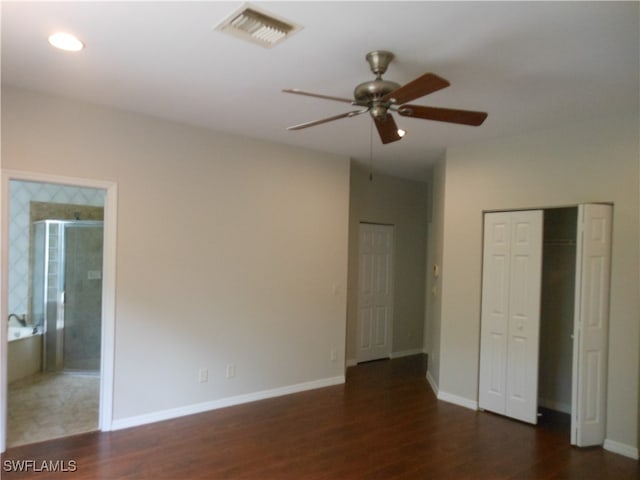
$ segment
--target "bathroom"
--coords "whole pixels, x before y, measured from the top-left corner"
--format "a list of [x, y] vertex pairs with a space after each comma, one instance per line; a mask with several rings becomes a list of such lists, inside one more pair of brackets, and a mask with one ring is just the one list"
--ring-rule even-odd
[[[101, 352], [101, 317], [104, 190], [45, 183], [10, 180], [9, 185], [8, 339], [7, 351], [8, 395], [7, 424], [7, 446], [13, 446], [96, 429], [98, 422], [99, 380]], [[56, 407], [73, 409], [66, 413]]]

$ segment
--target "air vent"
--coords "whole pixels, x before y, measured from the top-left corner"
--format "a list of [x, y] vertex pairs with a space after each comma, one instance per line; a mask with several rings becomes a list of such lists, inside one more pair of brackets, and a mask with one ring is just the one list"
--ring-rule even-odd
[[268, 48], [272, 47], [281, 42], [302, 28], [302, 27], [291, 22], [274, 16], [249, 4], [244, 4], [241, 9], [233, 13], [226, 19], [215, 27], [215, 30], [230, 34], [244, 39]]

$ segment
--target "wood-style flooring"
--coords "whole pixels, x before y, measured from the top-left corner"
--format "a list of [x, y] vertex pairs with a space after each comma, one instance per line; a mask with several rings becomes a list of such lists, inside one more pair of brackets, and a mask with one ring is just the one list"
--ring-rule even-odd
[[[87, 434], [9, 449], [2, 457], [2, 478], [131, 479], [441, 479], [639, 479], [639, 462], [598, 448], [580, 449], [570, 446], [566, 422], [557, 422], [549, 415], [536, 427], [488, 413], [473, 411], [437, 400], [425, 379], [425, 357], [415, 356], [388, 361], [372, 362], [347, 369], [347, 384], [261, 401], [120, 431]], [[75, 471], [58, 473], [38, 472], [18, 473], [10, 471], [18, 460], [30, 460], [40, 471], [42, 466]]]

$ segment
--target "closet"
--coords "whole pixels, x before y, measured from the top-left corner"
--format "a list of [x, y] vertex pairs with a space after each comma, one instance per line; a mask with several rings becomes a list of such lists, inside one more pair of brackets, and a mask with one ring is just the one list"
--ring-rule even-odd
[[479, 385], [479, 408], [534, 424], [537, 423], [538, 407], [542, 406], [571, 414], [571, 443], [579, 446], [598, 445], [604, 442], [608, 316], [612, 206], [603, 204], [587, 204], [569, 208], [484, 213], [482, 304]]
[[544, 211], [543, 235], [542, 273], [540, 312], [540, 335], [538, 385], [538, 406], [570, 414], [571, 410], [571, 388], [573, 345], [572, 341], [574, 316], [577, 222], [578, 208], [558, 208]]

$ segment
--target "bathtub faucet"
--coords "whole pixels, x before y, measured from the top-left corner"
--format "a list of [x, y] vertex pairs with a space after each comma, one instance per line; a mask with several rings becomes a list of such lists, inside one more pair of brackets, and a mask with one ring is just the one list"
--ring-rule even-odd
[[8, 323], [10, 323], [11, 319], [14, 318], [24, 327], [26, 326], [26, 319], [25, 321], [26, 315], [24, 315], [21, 317], [18, 315], [14, 313], [13, 313], [8, 316]]

